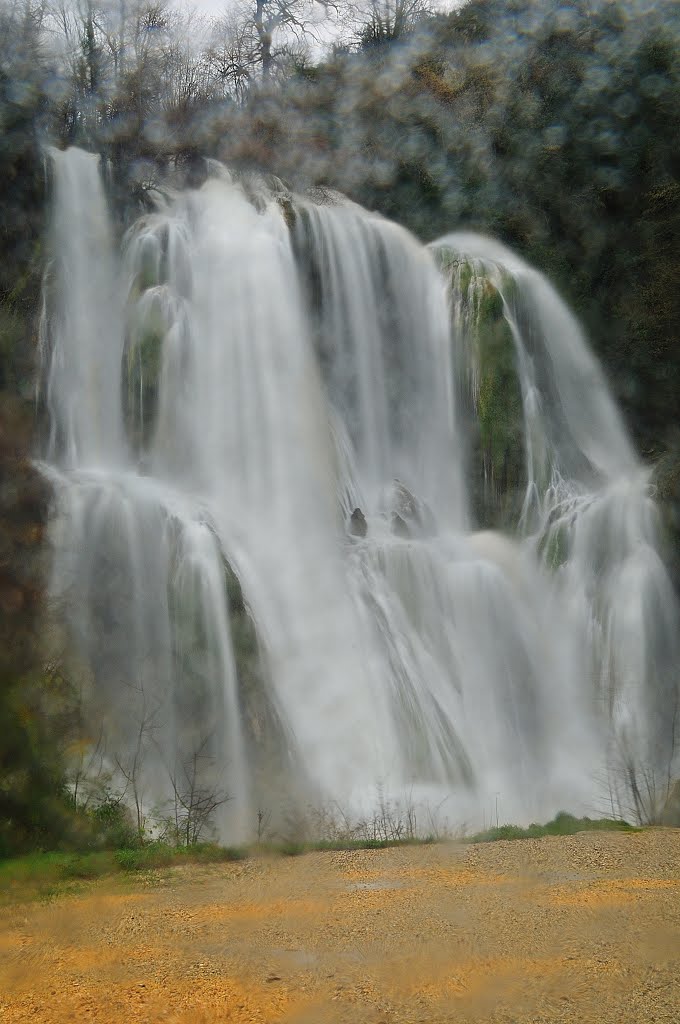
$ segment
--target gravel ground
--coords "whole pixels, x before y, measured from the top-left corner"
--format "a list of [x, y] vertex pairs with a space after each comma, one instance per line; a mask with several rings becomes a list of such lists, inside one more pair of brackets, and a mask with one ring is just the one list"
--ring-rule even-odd
[[88, 884], [79, 895], [59, 898], [51, 904], [9, 907], [0, 922], [0, 1020], [5, 1024], [78, 1021], [183, 1024], [290, 1022], [303, 1024], [377, 1024], [494, 1022], [533, 1024], [588, 1021], [617, 1024], [680, 1023], [680, 830], [652, 830], [637, 834], [596, 833], [474, 846], [446, 845], [305, 855], [298, 858], [248, 861]]

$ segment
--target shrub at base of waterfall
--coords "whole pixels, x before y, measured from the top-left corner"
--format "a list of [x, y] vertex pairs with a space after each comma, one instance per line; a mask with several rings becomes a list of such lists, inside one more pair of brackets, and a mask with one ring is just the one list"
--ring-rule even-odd
[[526, 827], [504, 824], [466, 837], [465, 842], [473, 844], [479, 843], [508, 840], [541, 838], [549, 836], [559, 837], [573, 835], [581, 832], [604, 831], [618, 831], [633, 832], [639, 830], [625, 821], [613, 819], [603, 819], [577, 818], [565, 812], [560, 812], [549, 822], [543, 825], [533, 823]]
[[231, 799], [229, 793], [219, 785], [219, 781], [211, 773], [212, 764], [208, 763], [207, 770], [200, 764], [203, 755], [200, 746], [191, 756], [178, 765], [169, 776], [174, 795], [155, 815], [155, 838], [175, 848], [190, 848], [212, 842], [216, 837], [215, 817], [220, 808]]
[[[38, 669], [33, 668], [17, 676], [7, 669], [0, 672], [0, 858], [36, 849], [81, 848], [91, 843], [92, 831], [85, 817], [76, 810], [69, 787], [65, 751], [71, 726], [71, 702], [68, 686], [59, 671], [52, 664]], [[26, 628], [27, 635], [37, 649], [38, 641], [34, 631]]]
[[267, 855], [274, 855], [284, 857], [296, 857], [309, 853], [340, 852], [345, 851], [390, 849], [398, 847], [432, 845], [440, 840], [434, 836], [426, 836], [422, 838], [409, 838], [375, 839], [371, 838], [355, 839], [324, 839], [303, 841], [292, 839], [266, 842], [259, 844], [255, 847], [255, 852]]
[[248, 855], [246, 850], [220, 847], [214, 844], [199, 844], [190, 848], [180, 848], [157, 842], [130, 849], [110, 850], [80, 853], [76, 852], [40, 852], [0, 861], [0, 906], [35, 899], [49, 899], [78, 892], [83, 883], [122, 872], [152, 872], [189, 864], [205, 864], [231, 862], [244, 859]]
[[52, 847], [70, 831], [71, 822], [61, 769], [58, 760], [46, 739], [40, 735], [31, 710], [20, 700], [15, 702], [13, 692], [8, 697], [7, 689], [3, 684], [0, 699], [0, 731], [2, 735], [0, 746], [0, 857], [6, 857], [16, 853], [38, 848]]
[[122, 801], [109, 794], [104, 800], [89, 811], [88, 818], [92, 825], [95, 843], [109, 849], [135, 849], [142, 846], [144, 841], [144, 835], [136, 826], [133, 820], [132, 813]]
[[392, 798], [378, 785], [371, 811], [357, 816], [337, 802], [317, 804], [296, 802], [279, 810], [278, 821], [273, 821], [271, 812], [261, 808], [257, 814], [257, 838], [255, 849], [288, 855], [311, 851], [369, 849], [403, 845], [429, 844], [439, 841], [449, 841], [461, 838], [465, 830], [452, 827], [448, 818], [442, 819], [440, 813], [441, 805], [433, 807], [427, 803], [416, 805], [411, 797]]

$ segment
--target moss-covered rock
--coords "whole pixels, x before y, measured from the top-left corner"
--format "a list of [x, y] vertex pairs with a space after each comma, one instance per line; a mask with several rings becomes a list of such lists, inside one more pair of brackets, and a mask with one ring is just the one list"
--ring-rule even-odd
[[292, 196], [285, 194], [278, 194], [275, 199], [281, 210], [284, 220], [289, 231], [293, 232], [295, 227], [296, 213], [293, 203]]
[[[469, 443], [470, 471], [474, 509], [481, 526], [499, 528], [516, 521], [526, 487], [526, 471], [523, 402], [517, 371], [515, 343], [505, 316], [504, 297], [497, 286], [478, 265], [444, 249], [438, 255], [438, 262], [450, 281], [455, 350], [454, 357], [460, 383], [460, 403], [468, 420], [472, 422]], [[509, 278], [502, 286], [504, 291], [513, 288]]]
[[659, 512], [663, 533], [662, 540], [665, 560], [670, 570], [676, 589], [680, 594], [680, 437], [675, 437], [665, 452], [658, 460], [653, 469], [651, 478], [652, 490]]
[[568, 561], [570, 547], [569, 530], [564, 522], [549, 524], [539, 541], [538, 548], [539, 554], [544, 564], [551, 570], [557, 570]]
[[168, 328], [160, 302], [142, 299], [132, 311], [123, 360], [123, 400], [125, 420], [130, 438], [136, 450], [143, 448], [149, 441], [155, 425], [159, 382], [162, 365], [163, 344]]

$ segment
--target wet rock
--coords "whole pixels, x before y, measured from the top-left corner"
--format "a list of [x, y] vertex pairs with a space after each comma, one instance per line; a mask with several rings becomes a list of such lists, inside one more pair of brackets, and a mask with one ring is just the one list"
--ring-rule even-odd
[[392, 532], [399, 536], [412, 537], [432, 536], [436, 531], [436, 525], [433, 513], [428, 504], [415, 496], [400, 480], [395, 479], [393, 485], [393, 491], [391, 500], [392, 514], [391, 522]]
[[286, 225], [290, 231], [294, 231], [296, 215], [291, 196], [284, 194], [280, 194], [276, 196], [276, 201], [282, 212]]
[[680, 438], [675, 437], [667, 450], [654, 466], [651, 478], [652, 492], [658, 508], [661, 522], [664, 560], [671, 574], [676, 591], [680, 595]]
[[348, 200], [346, 196], [334, 189], [324, 186], [319, 185], [310, 187], [306, 192], [306, 198], [316, 205], [323, 206], [344, 206], [348, 205]]
[[409, 539], [412, 535], [411, 531], [408, 524], [402, 516], [396, 512], [394, 512], [391, 519], [391, 529], [393, 534], [404, 539]]
[[352, 536], [365, 537], [367, 533], [367, 523], [364, 515], [360, 508], [356, 507], [353, 511], [350, 518], [349, 532]]

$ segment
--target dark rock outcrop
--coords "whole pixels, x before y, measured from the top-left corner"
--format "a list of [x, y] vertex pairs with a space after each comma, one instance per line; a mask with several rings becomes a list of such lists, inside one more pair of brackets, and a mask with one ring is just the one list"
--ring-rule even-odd
[[353, 511], [350, 518], [349, 531], [352, 536], [364, 538], [367, 533], [367, 523], [364, 515], [360, 508], [356, 507]]
[[391, 514], [391, 526], [393, 534], [403, 537], [426, 537], [434, 535], [436, 531], [436, 523], [432, 511], [426, 502], [418, 498], [399, 480], [395, 478], [390, 499]]

